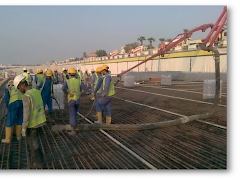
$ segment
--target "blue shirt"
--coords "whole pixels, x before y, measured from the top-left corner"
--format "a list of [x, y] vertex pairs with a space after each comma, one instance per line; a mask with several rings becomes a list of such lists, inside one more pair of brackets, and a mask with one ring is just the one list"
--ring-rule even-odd
[[105, 82], [105, 84], [103, 88], [102, 94], [105, 95], [106, 95], [111, 81], [111, 76], [110, 75], [106, 75]]
[[[46, 81], [41, 93], [42, 98], [51, 98], [51, 92], [52, 94], [51, 87], [51, 82], [54, 80], [51, 79], [50, 81], [47, 77], [46, 80]], [[37, 87], [36, 85], [36, 89], [39, 89], [37, 90], [41, 89], [42, 85], [43, 87], [43, 82], [41, 82]]]
[[104, 77], [100, 76], [99, 75], [98, 80], [95, 90], [94, 88], [94, 92], [91, 93], [97, 94], [97, 92], [100, 88], [103, 82], [103, 78]]

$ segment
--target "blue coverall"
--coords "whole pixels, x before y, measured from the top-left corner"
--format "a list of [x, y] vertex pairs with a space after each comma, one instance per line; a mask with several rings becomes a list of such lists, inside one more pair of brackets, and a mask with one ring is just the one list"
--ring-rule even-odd
[[[97, 101], [96, 104], [96, 110], [97, 112], [101, 112], [102, 111], [102, 107], [103, 105], [105, 112], [106, 110], [106, 116], [111, 116], [111, 109], [110, 105], [111, 105], [112, 96], [108, 96], [104, 97], [100, 97]], [[111, 81], [111, 77], [109, 76], [106, 77], [105, 85], [102, 90], [102, 91], [101, 95], [106, 95]], [[95, 90], [95, 92], [97, 92], [101, 85], [102, 82], [103, 84], [103, 78], [102, 80], [99, 78], [97, 86]]]
[[18, 125], [22, 125], [23, 121], [23, 105], [22, 100], [18, 100], [13, 102], [9, 104], [10, 96], [9, 92], [7, 88], [5, 88], [4, 91], [4, 97], [7, 109], [8, 109], [8, 113], [7, 118], [6, 127], [13, 127], [15, 120], [16, 118], [16, 124]]
[[[43, 102], [44, 108], [45, 109], [46, 104], [48, 107], [48, 113], [51, 114], [52, 114], [53, 110], [52, 109], [52, 96], [51, 96], [52, 94], [51, 87], [53, 84], [53, 79], [44, 78], [46, 79], [46, 81], [42, 90], [41, 94]], [[37, 90], [41, 89], [42, 85], [43, 87], [43, 82], [41, 82], [37, 87], [36, 85], [36, 89], [39, 89]]]
[[59, 74], [56, 72], [53, 73], [54, 79], [54, 84], [58, 84], [59, 82], [58, 80], [59, 76], [58, 78]]
[[[79, 97], [76, 101], [72, 100], [71, 99], [68, 103], [69, 107], [70, 123], [72, 126], [76, 126], [77, 124], [77, 114], [79, 107], [80, 103], [80, 99]], [[67, 82], [64, 82], [62, 88], [63, 92], [66, 94], [68, 94], [68, 87]], [[79, 88], [80, 92], [81, 92], [82, 87], [83, 89], [83, 85], [80, 81], [81, 84]]]

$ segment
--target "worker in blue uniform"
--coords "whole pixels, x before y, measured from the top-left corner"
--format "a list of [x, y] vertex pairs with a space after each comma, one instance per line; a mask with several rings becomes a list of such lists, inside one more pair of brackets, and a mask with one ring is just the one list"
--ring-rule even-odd
[[[101, 74], [102, 68], [103, 67], [97, 67], [96, 70], [96, 76], [93, 89], [92, 90], [92, 99], [96, 100], [95, 101], [95, 108], [96, 106], [96, 102], [100, 99], [102, 91], [103, 78]], [[93, 116], [96, 117], [97, 117], [97, 113], [96, 115]]]
[[54, 81], [52, 76], [53, 76], [52, 70], [48, 69], [45, 74], [46, 76], [40, 84], [36, 86], [36, 89], [40, 90], [43, 102], [44, 110], [47, 104], [48, 108], [48, 110], [49, 118], [48, 116], [49, 121], [53, 121], [52, 118], [52, 112], [53, 114], [52, 106], [52, 98], [54, 98], [53, 85]]
[[12, 129], [15, 122], [16, 119], [16, 123], [15, 127], [17, 140], [19, 140], [21, 139], [21, 135], [23, 119], [23, 110], [22, 95], [23, 95], [18, 89], [14, 87], [13, 82], [13, 80], [10, 80], [7, 85], [4, 91], [4, 97], [6, 105], [6, 106], [8, 110], [6, 125], [6, 134], [5, 139], [2, 139], [2, 143], [10, 143], [12, 138]]
[[[91, 81], [91, 92], [93, 93], [95, 86], [97, 83], [97, 75], [94, 69], [92, 69], [91, 72], [91, 79], [90, 77]], [[94, 100], [94, 96], [90, 99], [93, 100]]]
[[[96, 104], [96, 108], [98, 121], [95, 121], [95, 123], [102, 123], [102, 107], [103, 105], [106, 115], [106, 124], [111, 124], [111, 105], [112, 97], [115, 93], [114, 85], [113, 80], [110, 74], [109, 73], [108, 68], [104, 65], [102, 68], [101, 72], [103, 76], [102, 88], [101, 97], [97, 100]], [[99, 84], [98, 85], [99, 87]], [[96, 89], [97, 91], [97, 88]]]
[[44, 77], [43, 70], [42, 69], [38, 69], [35, 79], [36, 86], [40, 86], [38, 85], [43, 82]]
[[54, 70], [53, 76], [54, 80], [54, 84], [58, 84], [59, 82], [59, 74], [56, 68]]
[[72, 68], [70, 68], [68, 72], [69, 74], [70, 79], [66, 80], [63, 85], [62, 88], [62, 89], [64, 93], [67, 97], [67, 99], [69, 107], [69, 111], [71, 130], [70, 135], [76, 135], [77, 121], [77, 113], [79, 108], [82, 85], [81, 81], [78, 81], [80, 80], [76, 78], [76, 73], [77, 73], [76, 69]]

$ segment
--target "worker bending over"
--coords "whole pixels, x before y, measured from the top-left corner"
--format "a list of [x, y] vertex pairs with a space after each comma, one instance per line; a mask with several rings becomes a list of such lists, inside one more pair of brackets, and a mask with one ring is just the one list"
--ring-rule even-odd
[[[96, 105], [96, 109], [97, 113], [98, 121], [94, 122], [97, 123], [102, 123], [102, 107], [103, 105], [105, 112], [106, 110], [106, 124], [111, 124], [111, 105], [112, 97], [115, 93], [114, 84], [111, 75], [109, 75], [108, 68], [107, 70], [106, 66], [102, 66], [101, 72], [103, 76], [102, 89], [101, 97], [97, 100]], [[97, 87], [95, 91], [98, 91], [98, 89]], [[99, 87], [99, 83], [97, 86]], [[100, 81], [99, 82], [100, 84]]]
[[72, 131], [71, 131], [70, 135], [76, 135], [77, 121], [77, 113], [79, 108], [82, 85], [81, 81], [80, 81], [75, 76], [77, 72], [76, 69], [72, 68], [69, 70], [70, 79], [69, 79], [63, 84], [62, 89], [65, 94], [67, 97], [69, 108], [70, 123]]
[[4, 97], [7, 109], [8, 109], [7, 119], [5, 133], [6, 133], [5, 138], [6, 139], [2, 139], [2, 143], [10, 143], [11, 141], [12, 135], [12, 131], [15, 120], [16, 120], [16, 125], [15, 125], [17, 141], [21, 139], [21, 135], [23, 119], [23, 110], [22, 95], [23, 95], [18, 89], [14, 87], [13, 82], [13, 80], [10, 80], [7, 85], [4, 91]]
[[22, 136], [26, 138], [27, 142], [30, 147], [31, 152], [34, 160], [33, 165], [34, 168], [42, 168], [42, 154], [41, 150], [39, 146], [39, 128], [45, 124], [46, 120], [45, 114], [44, 111], [43, 103], [40, 92], [37, 89], [33, 88], [31, 89], [26, 81], [24, 76], [20, 74], [14, 78], [14, 86], [22, 93], [23, 93], [22, 99], [23, 105], [23, 115], [22, 132]]
[[51, 70], [47, 70], [46, 75], [47, 76], [43, 79], [43, 83], [42, 81], [37, 87], [36, 85], [36, 89], [40, 90], [43, 102], [44, 110], [46, 105], [48, 106], [48, 110], [49, 118], [48, 116], [49, 121], [53, 121], [52, 112], [53, 114], [52, 105], [52, 98], [54, 98], [53, 87], [53, 81], [54, 81], [52, 77], [52, 72]]

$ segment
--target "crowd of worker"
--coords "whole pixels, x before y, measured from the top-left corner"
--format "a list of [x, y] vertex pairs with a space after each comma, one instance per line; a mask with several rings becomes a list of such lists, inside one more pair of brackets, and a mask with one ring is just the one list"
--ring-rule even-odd
[[[82, 93], [91, 94], [91, 100], [94, 100], [96, 112], [97, 112], [97, 120], [93, 123], [103, 124], [102, 117], [103, 117], [102, 112], [105, 111], [106, 117], [106, 124], [111, 124], [111, 105], [112, 97], [115, 93], [113, 80], [111, 76], [109, 68], [106, 64], [102, 66], [91, 70], [91, 75], [87, 70], [83, 73], [79, 69], [78, 71], [74, 68], [67, 69], [63, 68], [61, 74], [56, 70], [45, 69], [44, 73], [42, 69], [38, 69], [35, 75], [31, 76], [27, 69], [23, 67], [23, 73], [15, 77], [14, 80], [9, 80], [4, 91], [4, 99], [8, 110], [5, 133], [5, 139], [2, 139], [2, 143], [10, 143], [13, 135], [14, 124], [15, 125], [16, 137], [20, 142], [22, 136], [25, 137], [29, 146], [34, 159], [32, 164], [33, 168], [42, 168], [42, 161], [43, 163], [41, 148], [40, 150], [38, 139], [40, 127], [46, 125], [47, 122], [54, 122], [53, 116], [52, 99], [55, 99], [53, 88], [54, 84], [62, 84], [61, 88], [65, 95], [69, 109], [69, 122], [71, 126], [71, 130], [70, 135], [76, 135], [78, 122], [77, 121], [77, 115], [80, 105], [81, 95]], [[48, 111], [45, 110], [47, 104]]]

